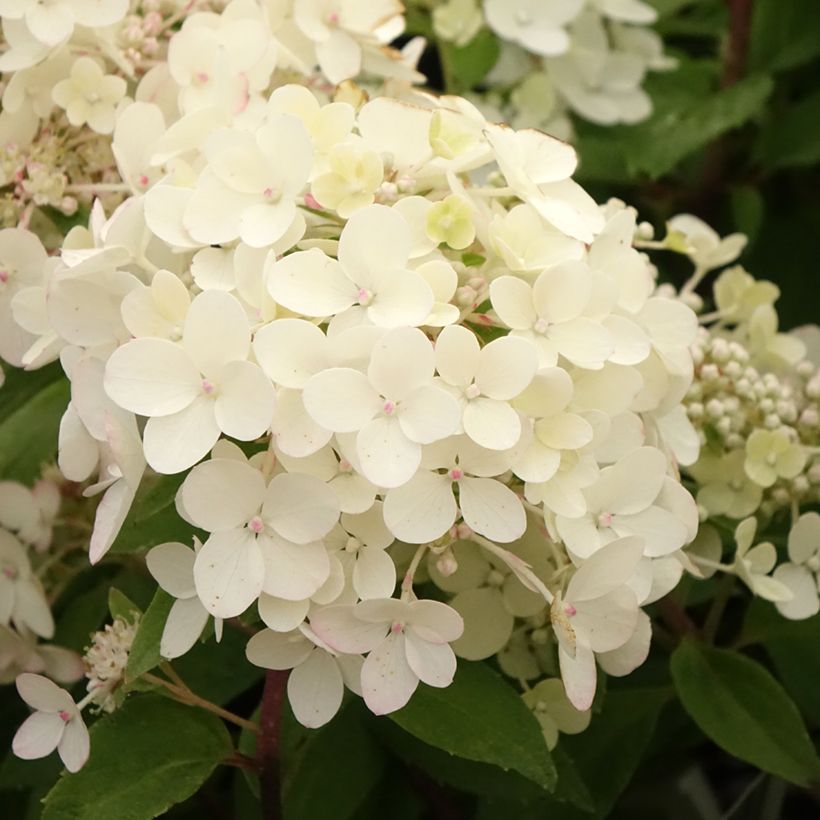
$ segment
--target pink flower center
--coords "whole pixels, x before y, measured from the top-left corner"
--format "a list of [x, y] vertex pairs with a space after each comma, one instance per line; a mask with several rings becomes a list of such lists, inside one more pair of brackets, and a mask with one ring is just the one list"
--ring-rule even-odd
[[398, 634], [404, 631], [404, 624], [400, 622], [394, 622], [391, 627], [391, 633]]
[[259, 516], [255, 516], [249, 521], [248, 525], [249, 529], [256, 534], [260, 534], [264, 529], [264, 523]]
[[465, 397], [470, 400], [477, 398], [480, 394], [480, 388], [475, 384], [470, 384], [464, 392]]
[[208, 379], [203, 379], [201, 384], [203, 392], [208, 395], [211, 395], [215, 389], [215, 385]]
[[449, 472], [449, 477], [454, 481], [459, 481], [464, 475], [463, 471], [459, 468], [452, 468]]
[[536, 333], [542, 334], [546, 333], [548, 327], [548, 323], [544, 318], [539, 318], [534, 325], [534, 329]]
[[17, 573], [16, 569], [10, 566], [4, 566], [2, 569], [2, 575], [11, 580], [13, 580], [17, 577]]
[[370, 291], [365, 288], [360, 288], [358, 292], [358, 301], [361, 306], [366, 306], [370, 305], [373, 299], [373, 295]]
[[138, 182], [141, 187], [145, 187], [147, 186], [149, 182], [149, 177], [144, 174], [139, 176], [138, 181]]
[[59, 710], [58, 715], [63, 722], [66, 723], [70, 720], [70, 715], [68, 711], [64, 710]]
[[5, 284], [8, 280], [10, 275], [8, 270], [0, 270], [0, 283], [1, 283]]
[[598, 517], [598, 526], [602, 528], [607, 528], [611, 527], [613, 519], [613, 513], [601, 513]]
[[566, 615], [570, 617], [574, 616], [577, 612], [576, 608], [570, 603], [566, 603], [564, 606], [564, 611]]
[[195, 81], [200, 84], [203, 84], [209, 81], [209, 74], [203, 71], [199, 71], [194, 75]]
[[395, 410], [395, 403], [389, 400], [386, 400], [383, 406], [383, 410], [386, 415], [391, 415]]
[[281, 193], [274, 187], [268, 186], [263, 191], [263, 195], [267, 200], [271, 200], [278, 199]]

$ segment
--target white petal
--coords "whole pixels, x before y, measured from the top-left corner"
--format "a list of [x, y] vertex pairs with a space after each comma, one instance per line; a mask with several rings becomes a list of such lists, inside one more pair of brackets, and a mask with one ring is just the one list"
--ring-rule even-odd
[[288, 679], [287, 687], [288, 697], [295, 717], [302, 725], [311, 728], [317, 728], [324, 725], [334, 717], [341, 705], [344, 691], [342, 674], [333, 656], [320, 649], [315, 649], [305, 661], [293, 669]]
[[288, 309], [306, 316], [322, 317], [335, 315], [354, 304], [357, 297], [357, 288], [346, 275], [341, 265], [315, 248], [310, 250], [291, 254], [276, 262], [268, 269], [267, 278], [268, 292], [275, 301]]
[[206, 541], [196, 558], [194, 569], [194, 578], [198, 595], [206, 609], [215, 617], [228, 618], [241, 614], [260, 595], [265, 577], [265, 562], [254, 537], [246, 529], [214, 534]]
[[411, 669], [421, 681], [431, 686], [442, 688], [449, 686], [452, 682], [456, 671], [456, 657], [449, 644], [435, 644], [423, 640], [410, 630], [405, 633], [405, 648], [407, 661]]
[[475, 442], [483, 447], [494, 450], [507, 450], [515, 446], [521, 435], [521, 421], [515, 410], [505, 401], [479, 397], [467, 403], [463, 415], [464, 432]]
[[492, 341], [481, 350], [476, 375], [476, 384], [484, 395], [500, 400], [509, 400], [521, 393], [530, 384], [538, 366], [537, 353], [535, 347], [523, 339], [511, 336], [507, 336]]
[[528, 284], [519, 278], [511, 276], [502, 276], [492, 281], [490, 285], [490, 296], [492, 305], [502, 322], [510, 328], [521, 330], [527, 330], [531, 328], [538, 318], [534, 308], [532, 290]]
[[246, 359], [250, 346], [250, 331], [246, 314], [238, 300], [228, 292], [212, 290], [199, 294], [193, 301], [187, 314], [183, 332], [183, 347], [201, 372], [211, 379], [217, 379], [225, 363]]
[[559, 645], [558, 652], [561, 675], [565, 688], [567, 696], [575, 708], [581, 711], [585, 711], [591, 708], [597, 685], [597, 672], [595, 662], [595, 657], [592, 651], [585, 646], [577, 645], [574, 658], [567, 653], [563, 646]]
[[313, 476], [298, 474], [281, 474], [274, 477], [268, 485], [262, 510], [262, 518], [284, 538], [294, 543], [303, 544], [323, 538], [338, 521], [340, 512], [336, 496], [326, 483]]
[[310, 601], [306, 599], [295, 601], [280, 599], [264, 593], [259, 597], [258, 606], [260, 616], [268, 628], [277, 632], [288, 632], [294, 630], [302, 624], [308, 612]]
[[820, 611], [820, 600], [816, 580], [813, 574], [803, 567], [785, 562], [774, 571], [772, 578], [789, 589], [794, 597], [790, 600], [781, 600], [775, 601], [775, 606], [784, 617], [795, 620], [800, 620], [812, 617]]
[[44, 757], [50, 754], [57, 746], [64, 732], [66, 725], [57, 713], [34, 712], [19, 728], [12, 741], [12, 750], [17, 757], [26, 760], [30, 760]]
[[626, 536], [636, 535], [641, 537], [645, 544], [645, 555], [652, 557], [657, 557], [669, 554], [682, 547], [688, 541], [688, 533], [686, 525], [673, 514], [657, 506], [651, 506], [642, 512], [626, 516], [617, 515], [613, 522], [613, 528], [619, 535]]
[[638, 610], [637, 600], [633, 591], [627, 587], [620, 587], [603, 596], [579, 603], [576, 614], [570, 619], [580, 642], [597, 652], [611, 651], [623, 645], [632, 635], [636, 627]]
[[162, 633], [160, 644], [160, 654], [163, 658], [172, 659], [180, 657], [189, 651], [195, 644], [201, 635], [210, 615], [197, 597], [176, 600], [171, 608]]
[[432, 291], [427, 283], [419, 274], [406, 270], [397, 270], [388, 274], [380, 284], [380, 288], [373, 301], [367, 308], [367, 315], [371, 322], [378, 327], [395, 328], [406, 326], [416, 327], [424, 323], [433, 306], [434, 300]]
[[521, 537], [526, 529], [526, 516], [520, 500], [510, 489], [494, 479], [465, 477], [460, 482], [460, 507], [465, 521], [472, 529], [493, 541], [504, 543], [509, 543]]
[[176, 598], [189, 598], [194, 596], [196, 591], [193, 581], [193, 569], [195, 558], [195, 554], [193, 550], [179, 542], [167, 542], [154, 547], [146, 554], [146, 566], [153, 577], [164, 591]]
[[601, 667], [607, 674], [619, 677], [628, 675], [644, 663], [650, 650], [652, 629], [650, 617], [640, 609], [638, 615], [637, 627], [628, 641], [617, 649], [611, 651], [598, 654], [597, 659]]
[[251, 441], [260, 436], [270, 428], [275, 406], [275, 392], [271, 382], [258, 365], [245, 361], [233, 361], [224, 366], [219, 375], [219, 390], [214, 403], [214, 413], [216, 421], [221, 431], [227, 435], [242, 441]]
[[146, 423], [143, 439], [146, 460], [155, 471], [166, 474], [178, 473], [191, 467], [208, 453], [217, 441], [220, 431], [215, 419], [213, 400], [203, 395], [181, 411], [172, 415], [152, 418]]
[[402, 430], [399, 420], [395, 417], [382, 416], [370, 421], [362, 428], [357, 437], [357, 452], [363, 475], [378, 486], [388, 488], [398, 487], [407, 482], [416, 473], [421, 461], [421, 446], [408, 438]]
[[600, 597], [627, 583], [634, 573], [643, 554], [644, 543], [638, 538], [622, 538], [611, 542], [597, 551], [583, 563], [573, 576], [567, 589], [566, 598], [572, 602], [589, 600]]
[[15, 683], [20, 697], [33, 709], [44, 712], [56, 712], [64, 709], [71, 712], [73, 706], [73, 701], [70, 695], [54, 683], [41, 675], [25, 673], [17, 676]]
[[197, 526], [209, 532], [224, 531], [244, 526], [259, 510], [263, 502], [266, 486], [262, 474], [247, 462], [224, 458], [215, 458], [196, 466], [186, 478], [181, 487], [181, 500], [188, 517]]
[[331, 368], [317, 374], [308, 380], [304, 388], [303, 399], [305, 407], [312, 418], [323, 427], [334, 432], [357, 432], [382, 408], [382, 401], [364, 374], [349, 368]]
[[373, 349], [367, 374], [371, 384], [380, 394], [396, 403], [402, 401], [415, 389], [431, 382], [435, 366], [433, 346], [421, 330], [409, 327], [400, 327], [383, 334]]
[[361, 679], [363, 697], [368, 708], [376, 715], [388, 714], [401, 708], [406, 705], [418, 685], [418, 677], [409, 666], [406, 657], [404, 633], [391, 633], [370, 653], [362, 666]]
[[359, 553], [353, 571], [353, 584], [357, 593], [362, 600], [390, 597], [393, 593], [396, 583], [396, 569], [393, 560], [384, 550], [365, 547]]
[[293, 631], [286, 633], [275, 632], [265, 628], [252, 636], [246, 647], [246, 656], [251, 663], [259, 667], [278, 670], [290, 669], [304, 662], [314, 650], [313, 644], [299, 631]]
[[422, 444], [428, 444], [445, 438], [455, 433], [459, 425], [461, 414], [461, 409], [457, 401], [451, 394], [429, 383], [414, 390], [401, 405], [398, 417], [401, 428], [410, 440]]
[[388, 629], [388, 625], [381, 622], [366, 622], [356, 616], [354, 606], [326, 606], [310, 614], [310, 626], [321, 639], [336, 651], [348, 654], [357, 654], [370, 651], [383, 640]]
[[330, 573], [330, 563], [324, 543], [318, 541], [304, 544], [295, 544], [273, 534], [272, 536], [260, 536], [260, 545], [265, 567], [263, 589], [266, 594], [288, 600], [299, 601], [310, 597], [324, 584]]
[[169, 341], [159, 339], [147, 338], [133, 340], [114, 351], [106, 365], [104, 384], [106, 392], [113, 401], [125, 409], [145, 416], [163, 416], [178, 412], [189, 405], [201, 392], [201, 378], [199, 372], [183, 349]]
[[385, 523], [396, 538], [409, 543], [426, 543], [442, 536], [454, 523], [457, 512], [457, 507], [448, 477], [422, 469], [403, 486], [389, 491], [385, 496], [384, 509]]
[[446, 383], [456, 386], [465, 387], [472, 383], [478, 367], [480, 351], [479, 344], [474, 334], [466, 328], [456, 325], [452, 325], [443, 329], [436, 340], [435, 355], [436, 368]]
[[329, 442], [332, 436], [332, 432], [317, 424], [306, 411], [301, 392], [283, 388], [278, 391], [275, 412], [271, 427], [278, 447], [284, 455], [300, 458], [309, 456], [317, 452]]
[[267, 324], [256, 332], [253, 343], [253, 347], [257, 360], [267, 376], [279, 385], [290, 388], [302, 388], [310, 377], [328, 367], [330, 350], [326, 337], [319, 328], [307, 321], [296, 319], [282, 319]]

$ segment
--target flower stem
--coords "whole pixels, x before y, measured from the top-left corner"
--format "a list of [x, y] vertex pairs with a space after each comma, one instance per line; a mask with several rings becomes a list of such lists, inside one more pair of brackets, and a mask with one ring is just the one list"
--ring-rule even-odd
[[284, 701], [289, 670], [267, 670], [261, 704], [259, 732], [256, 745], [256, 759], [259, 770], [263, 815], [266, 820], [282, 820], [282, 805], [280, 759], [280, 742], [282, 707]]
[[254, 723], [231, 712], [201, 697], [190, 691], [150, 673], [145, 673], [140, 677], [148, 683], [160, 686], [167, 690], [178, 702], [197, 707], [214, 714], [242, 728], [255, 733], [260, 731], [259, 727]]

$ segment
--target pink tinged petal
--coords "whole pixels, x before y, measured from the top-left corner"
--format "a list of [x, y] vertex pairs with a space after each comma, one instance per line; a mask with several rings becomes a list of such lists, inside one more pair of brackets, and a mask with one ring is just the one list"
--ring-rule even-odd
[[67, 724], [57, 747], [59, 755], [67, 770], [72, 773], [79, 771], [87, 761], [90, 753], [90, 743], [89, 732], [78, 712]]
[[315, 649], [303, 663], [293, 669], [289, 677], [287, 687], [288, 696], [294, 715], [300, 724], [309, 728], [317, 728], [324, 725], [334, 717], [341, 705], [344, 691], [343, 677], [338, 665], [333, 657], [322, 649]]
[[402, 401], [417, 388], [430, 383], [434, 375], [435, 359], [432, 345], [422, 331], [411, 327], [400, 327], [383, 334], [373, 348], [367, 374], [373, 388], [386, 398], [396, 403]]
[[385, 495], [384, 512], [385, 523], [396, 538], [409, 543], [426, 543], [442, 536], [454, 523], [458, 510], [451, 487], [451, 480], [446, 476], [422, 470], [403, 486], [391, 490]]
[[419, 274], [406, 270], [395, 270], [386, 276], [372, 302], [367, 308], [367, 315], [371, 322], [378, 327], [395, 328], [406, 326], [415, 327], [424, 324], [432, 309], [434, 301], [433, 293], [427, 282]]
[[38, 759], [46, 756], [56, 749], [66, 728], [66, 724], [58, 714], [54, 713], [34, 712], [19, 728], [12, 741], [12, 750], [17, 757], [26, 760]]
[[267, 267], [267, 286], [270, 296], [279, 304], [295, 312], [306, 316], [317, 317], [333, 316], [356, 303], [358, 288], [348, 277], [341, 265], [316, 248], [291, 254]]
[[459, 657], [469, 660], [482, 660], [492, 656], [504, 648], [513, 632], [514, 617], [504, 605], [502, 594], [498, 589], [489, 587], [480, 587], [459, 592], [451, 601], [453, 608], [464, 618], [464, 634], [453, 643], [453, 648]]
[[383, 416], [368, 422], [360, 431], [357, 437], [357, 454], [360, 461], [362, 474], [379, 487], [390, 488], [398, 487], [410, 480], [417, 471], [421, 461], [421, 446], [407, 437], [396, 417]]
[[592, 282], [587, 265], [582, 262], [569, 261], [557, 265], [541, 274], [533, 285], [533, 301], [538, 314], [552, 323], [562, 323], [574, 319], [580, 315], [589, 301], [592, 291]]
[[776, 600], [775, 604], [780, 614], [787, 618], [795, 620], [802, 620], [816, 615], [820, 609], [820, 600], [817, 583], [815, 576], [804, 567], [789, 563], [784, 563], [774, 571], [772, 578], [784, 586], [793, 594], [792, 600]]
[[284, 389], [278, 391], [275, 412], [271, 428], [278, 447], [285, 455], [301, 458], [314, 454], [329, 442], [333, 433], [315, 422], [306, 411], [301, 391]]
[[416, 689], [419, 679], [407, 662], [404, 633], [391, 633], [370, 653], [362, 666], [361, 679], [363, 697], [368, 708], [376, 715], [388, 714], [405, 706]]
[[559, 645], [558, 652], [561, 675], [567, 696], [574, 707], [580, 711], [585, 711], [591, 708], [597, 685], [597, 673], [594, 653], [586, 647], [581, 645], [577, 645], [574, 658], [567, 653], [563, 646]]
[[184, 471], [200, 461], [213, 447], [221, 434], [215, 418], [213, 400], [206, 396], [202, 396], [180, 412], [167, 416], [149, 419], [145, 427], [143, 438], [146, 459], [149, 465], [159, 473], [172, 474]]
[[246, 647], [246, 656], [251, 663], [262, 668], [281, 670], [291, 669], [305, 661], [314, 650], [314, 646], [300, 631], [291, 631], [286, 633], [276, 632], [269, 629], [263, 629], [252, 636]]
[[38, 711], [55, 713], [61, 710], [74, 711], [74, 701], [68, 693], [50, 680], [40, 675], [25, 673], [17, 676], [15, 683], [19, 694], [23, 701], [32, 708]]
[[[266, 375], [278, 385], [289, 388], [302, 389], [310, 377], [328, 367], [330, 356], [330, 346], [324, 334], [319, 328], [307, 321], [299, 319], [280, 319], [265, 325], [256, 332], [253, 343], [253, 347], [256, 358]], [[284, 261], [293, 257], [286, 257]]]
[[538, 366], [537, 353], [535, 347], [525, 340], [511, 335], [497, 339], [484, 347], [480, 352], [476, 377], [476, 384], [484, 395], [500, 400], [509, 400], [521, 393], [531, 382]]
[[104, 384], [106, 392], [115, 403], [127, 410], [146, 416], [166, 416], [184, 409], [201, 393], [201, 375], [185, 351], [174, 343], [160, 339], [147, 338], [132, 340], [113, 352], [106, 365]]
[[354, 566], [352, 578], [354, 588], [362, 600], [384, 598], [392, 595], [396, 585], [396, 569], [393, 560], [384, 550], [365, 547], [360, 550]]
[[550, 327], [548, 332], [549, 340], [560, 354], [579, 367], [594, 368], [600, 367], [613, 352], [614, 346], [612, 338], [608, 330], [598, 323], [585, 317], [580, 317], [571, 321]]
[[681, 548], [689, 539], [687, 527], [673, 513], [656, 506], [652, 506], [639, 513], [627, 516], [617, 515], [613, 521], [613, 528], [620, 536], [639, 536], [645, 542], [645, 556], [656, 557], [667, 555]]
[[422, 444], [429, 444], [454, 434], [458, 428], [461, 415], [461, 409], [457, 401], [451, 394], [436, 386], [429, 384], [417, 388], [403, 401], [399, 408], [398, 419], [402, 430], [410, 440]]
[[196, 555], [193, 550], [179, 542], [167, 542], [151, 549], [146, 556], [146, 566], [153, 577], [164, 591], [176, 598], [192, 598], [196, 593], [193, 581], [193, 568]]
[[313, 376], [306, 384], [303, 393], [304, 407], [316, 423], [333, 432], [356, 432], [371, 420], [382, 408], [383, 402], [364, 374], [350, 368], [331, 368]]
[[54, 634], [55, 625], [52, 614], [41, 585], [35, 578], [25, 580], [18, 580], [15, 585], [13, 619], [17, 624], [23, 624], [40, 637], [50, 639]]
[[538, 318], [533, 304], [532, 288], [525, 282], [517, 277], [509, 276], [502, 276], [492, 281], [490, 285], [490, 297], [492, 305], [502, 322], [510, 328], [520, 330], [528, 330], [533, 326]]
[[493, 479], [466, 477], [460, 483], [460, 507], [465, 521], [472, 529], [493, 541], [501, 543], [509, 543], [521, 537], [526, 529], [526, 516], [520, 500], [510, 489]]
[[217, 379], [226, 363], [246, 359], [250, 348], [250, 329], [245, 311], [237, 299], [227, 292], [212, 290], [199, 294], [192, 302], [187, 315], [183, 331], [182, 343], [185, 350], [202, 373], [211, 380]]
[[637, 622], [638, 606], [635, 594], [629, 587], [619, 587], [604, 596], [578, 603], [576, 614], [570, 619], [579, 641], [597, 652], [611, 651], [623, 645], [633, 634]]
[[478, 341], [473, 333], [464, 327], [456, 325], [451, 325], [443, 329], [437, 338], [435, 349], [435, 358], [436, 368], [444, 381], [453, 386], [466, 387], [472, 383], [479, 365], [480, 347]]
[[623, 538], [611, 542], [597, 551], [583, 563], [573, 576], [567, 589], [566, 598], [573, 603], [595, 599], [607, 594], [628, 582], [635, 572], [642, 557], [644, 544], [640, 538]]
[[200, 637], [207, 623], [209, 616], [208, 612], [197, 597], [176, 600], [172, 606], [164, 627], [160, 643], [160, 654], [163, 658], [172, 659], [182, 656], [192, 648]]
[[251, 441], [259, 437], [269, 429], [273, 417], [275, 405], [275, 392], [271, 382], [258, 365], [245, 361], [236, 361], [226, 364], [219, 375], [219, 390], [214, 405], [215, 419], [220, 429], [227, 435], [242, 441]]
[[299, 601], [310, 597], [319, 590], [330, 575], [330, 563], [326, 548], [322, 542], [295, 544], [277, 536], [273, 535], [259, 537], [259, 544], [265, 567], [263, 589], [267, 594], [287, 600]]
[[230, 618], [241, 614], [261, 593], [265, 577], [265, 562], [255, 538], [247, 529], [214, 534], [206, 541], [196, 558], [194, 566], [194, 578], [198, 596], [207, 610], [217, 618]]
[[358, 654], [370, 651], [383, 640], [390, 625], [382, 621], [371, 622], [365, 621], [357, 617], [353, 606], [329, 606], [313, 611], [310, 616], [310, 625], [319, 638], [335, 650], [347, 654]]
[[480, 397], [469, 402], [464, 409], [463, 416], [464, 432], [477, 444], [488, 449], [497, 450], [508, 450], [515, 446], [521, 435], [521, 423], [518, 413], [506, 402]]
[[448, 686], [452, 683], [456, 669], [456, 657], [449, 644], [436, 644], [425, 641], [411, 631], [406, 631], [405, 636], [405, 647], [407, 662], [413, 672], [422, 682], [434, 687], [443, 688]]
[[310, 604], [309, 599], [293, 601], [277, 598], [263, 592], [258, 601], [258, 607], [260, 616], [268, 628], [277, 632], [288, 632], [294, 630], [302, 624], [308, 612]]
[[340, 512], [336, 496], [327, 484], [316, 477], [297, 473], [276, 475], [270, 482], [267, 488], [262, 509], [262, 517], [281, 537], [298, 544], [303, 544], [320, 539], [327, 535], [339, 519]]
[[214, 458], [195, 467], [186, 478], [181, 489], [181, 500], [188, 517], [195, 525], [209, 532], [225, 531], [244, 526], [258, 512], [264, 500], [266, 488], [265, 481], [261, 473], [247, 462], [228, 458]]

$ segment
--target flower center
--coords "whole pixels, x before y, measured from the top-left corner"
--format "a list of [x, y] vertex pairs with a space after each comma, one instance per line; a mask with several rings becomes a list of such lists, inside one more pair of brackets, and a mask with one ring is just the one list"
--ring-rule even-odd
[[480, 394], [480, 388], [474, 383], [466, 388], [464, 392], [465, 397], [469, 400], [477, 398]]
[[350, 553], [356, 554], [362, 547], [362, 542], [358, 539], [352, 536], [348, 538], [345, 546], [345, 550]]
[[393, 401], [387, 400], [383, 406], [383, 411], [387, 416], [392, 415], [395, 410], [396, 406]]
[[255, 516], [248, 522], [248, 527], [253, 533], [258, 534], [262, 533], [265, 527], [264, 523], [259, 516]]
[[365, 288], [360, 288], [358, 291], [358, 301], [360, 305], [364, 307], [368, 306], [372, 303], [373, 299], [373, 295], [370, 291]]
[[534, 323], [533, 328], [535, 332], [541, 334], [545, 334], [548, 329], [549, 325], [546, 319], [542, 318], [538, 318], [536, 322]]
[[210, 80], [208, 72], [201, 71], [195, 73], [194, 78], [195, 84], [201, 85], [206, 83]]
[[450, 470], [448, 474], [451, 480], [458, 481], [464, 476], [464, 471], [457, 467], [455, 467]]
[[573, 605], [569, 603], [565, 603], [564, 608], [564, 612], [567, 616], [571, 617], [577, 614], [577, 609]]
[[281, 192], [274, 187], [268, 185], [263, 191], [263, 197], [269, 202], [273, 202], [278, 201], [281, 197]]
[[505, 575], [496, 569], [492, 569], [488, 574], [486, 581], [487, 585], [491, 587], [498, 587], [502, 586], [505, 580]]
[[8, 564], [5, 564], [0, 571], [2, 575], [10, 580], [15, 580], [18, 576], [18, 572], [16, 568]]
[[391, 629], [391, 633], [398, 634], [404, 631], [404, 623], [397, 621], [392, 624]]
[[598, 517], [598, 526], [601, 528], [607, 528], [611, 527], [613, 519], [613, 513], [601, 513]]
[[4, 269], [0, 269], [0, 284], [4, 284], [7, 283], [10, 277], [10, 271]]
[[60, 710], [57, 714], [64, 723], [67, 723], [70, 719], [70, 713], [65, 710]]
[[202, 391], [207, 395], [211, 395], [214, 393], [216, 388], [212, 381], [208, 379], [203, 379], [201, 383]]

